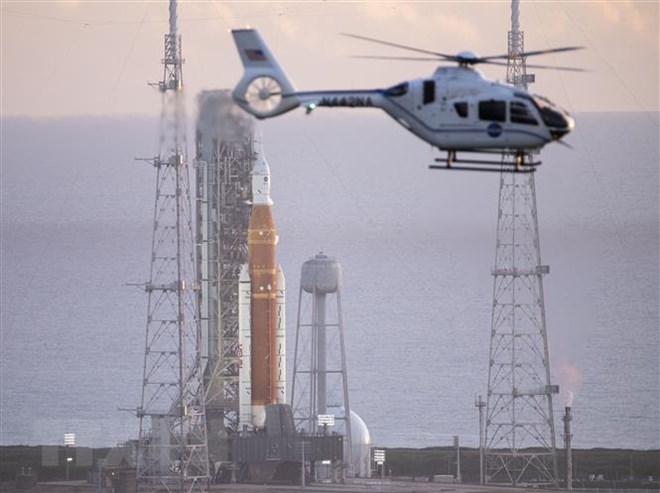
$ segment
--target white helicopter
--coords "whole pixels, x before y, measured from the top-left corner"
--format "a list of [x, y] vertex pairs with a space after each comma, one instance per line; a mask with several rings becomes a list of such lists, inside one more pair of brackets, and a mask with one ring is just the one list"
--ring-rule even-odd
[[[496, 154], [506, 152], [516, 155], [509, 171], [532, 172], [540, 162], [532, 162], [529, 153], [537, 152], [549, 142], [558, 141], [574, 128], [574, 120], [568, 113], [541, 96], [532, 95], [518, 87], [485, 79], [473, 66], [482, 63], [506, 66], [507, 55], [480, 57], [470, 52], [448, 55], [356, 35], [346, 34], [350, 37], [429, 55], [433, 57], [362, 57], [382, 59], [444, 61], [456, 62], [459, 66], [439, 67], [430, 78], [409, 80], [386, 89], [310, 91], [297, 92], [256, 30], [252, 29], [239, 29], [231, 31], [245, 70], [243, 76], [233, 91], [233, 99], [242, 108], [259, 119], [275, 117], [303, 105], [309, 113], [317, 107], [380, 108], [417, 137], [447, 153], [446, 159], [436, 159], [446, 164], [430, 168], [499, 171], [503, 161], [457, 159], [457, 152]], [[575, 50], [580, 47], [566, 47], [517, 54], [522, 57]], [[582, 69], [536, 65], [526, 65], [531, 68], [548, 68], [577, 71]], [[453, 166], [454, 163], [467, 163], [477, 166]], [[497, 169], [487, 165], [498, 165]]]

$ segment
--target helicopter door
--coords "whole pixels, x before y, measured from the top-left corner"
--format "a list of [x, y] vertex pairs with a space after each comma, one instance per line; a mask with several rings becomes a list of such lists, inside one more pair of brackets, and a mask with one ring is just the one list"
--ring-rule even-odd
[[423, 80], [423, 105], [427, 105], [433, 103], [435, 100], [435, 80]]
[[497, 100], [492, 99], [488, 100], [483, 100], [478, 102], [478, 127], [484, 131], [477, 132], [477, 141], [481, 144], [490, 144], [497, 146], [503, 143], [503, 135], [506, 123], [506, 102], [503, 100]]
[[438, 112], [436, 101], [436, 84], [434, 80], [423, 80], [420, 88], [421, 90], [417, 96], [416, 107], [418, 116], [428, 127], [437, 127], [436, 119]]

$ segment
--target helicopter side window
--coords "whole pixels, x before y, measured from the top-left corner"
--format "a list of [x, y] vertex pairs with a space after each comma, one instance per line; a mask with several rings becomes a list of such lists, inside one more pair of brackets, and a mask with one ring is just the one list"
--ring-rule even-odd
[[512, 101], [510, 104], [510, 121], [513, 123], [525, 124], [530, 125], [538, 125], [538, 121], [536, 119], [531, 113], [525, 103], [518, 101]]
[[425, 80], [423, 84], [423, 104], [427, 104], [431, 103], [435, 101], [435, 80]]
[[462, 118], [466, 118], [468, 115], [468, 106], [467, 102], [458, 102], [454, 104], [454, 105], [456, 113]]
[[407, 82], [403, 82], [403, 83], [393, 86], [388, 89], [385, 89], [385, 95], [394, 97], [401, 96], [408, 93], [408, 84]]
[[384, 92], [386, 96], [395, 97], [402, 96], [407, 94], [409, 85], [405, 82], [394, 86], [387, 89]]
[[489, 100], [479, 102], [479, 119], [482, 120], [502, 122], [506, 122], [506, 105], [505, 101]]

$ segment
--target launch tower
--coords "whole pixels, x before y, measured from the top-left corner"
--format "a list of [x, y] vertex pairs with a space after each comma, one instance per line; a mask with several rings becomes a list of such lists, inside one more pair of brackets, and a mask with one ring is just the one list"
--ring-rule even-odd
[[177, 31], [177, 5], [175, 0], [169, 0], [169, 33], [165, 35], [164, 74], [158, 85], [162, 98], [159, 156], [148, 160], [156, 169], [156, 185], [150, 279], [145, 285], [148, 298], [142, 401], [137, 413], [140, 420], [137, 472], [137, 487], [139, 492], [158, 491], [194, 492], [207, 490], [209, 475], [204, 395], [199, 348], [200, 336], [192, 228], [190, 189], [186, 152], [181, 45], [181, 38]]
[[238, 285], [241, 266], [247, 262], [247, 240], [251, 195], [251, 176], [254, 160], [252, 119], [233, 104], [228, 90], [203, 91], [198, 98], [198, 118], [196, 127], [197, 247], [198, 272], [201, 286], [200, 299], [202, 341], [202, 360], [204, 367], [207, 425], [209, 440], [209, 455], [213, 462], [229, 460], [228, 437], [239, 432], [239, 377], [241, 350], [239, 346]]
[[[500, 176], [499, 202], [495, 264], [492, 273], [494, 280], [485, 435], [483, 444], [486, 476], [486, 482], [517, 485], [526, 482], [546, 483], [556, 485], [558, 477], [552, 395], [558, 392], [558, 386], [551, 385], [543, 289], [543, 276], [549, 272], [549, 266], [542, 265], [538, 225], [534, 173], [519, 174], [502, 172]], [[519, 1], [512, 0], [512, 27], [508, 34], [508, 51], [507, 82], [526, 89], [535, 77], [526, 72], [525, 58], [518, 55], [524, 51], [524, 34], [519, 28]], [[512, 164], [513, 156], [504, 154], [502, 162]]]

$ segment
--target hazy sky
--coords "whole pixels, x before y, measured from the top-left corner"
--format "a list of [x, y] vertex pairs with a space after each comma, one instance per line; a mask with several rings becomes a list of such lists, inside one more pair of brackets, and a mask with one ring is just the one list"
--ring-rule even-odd
[[[258, 28], [298, 89], [318, 89], [386, 87], [402, 80], [432, 74], [434, 62], [388, 62], [348, 58], [352, 54], [403, 55], [401, 51], [339, 36], [338, 32], [350, 32], [449, 53], [469, 49], [482, 55], [505, 53], [507, 31], [510, 26], [510, 1], [470, 2], [245, 2], [198, 1], [179, 4], [180, 31], [183, 35], [184, 75], [188, 97], [193, 98], [203, 88], [234, 87], [242, 72], [228, 29], [247, 25]], [[163, 35], [167, 28], [167, 2], [125, 1], [2, 1], [2, 115], [157, 114], [161, 101], [145, 83], [162, 78]], [[544, 56], [543, 63], [577, 66], [591, 70], [587, 73], [563, 73], [539, 70], [533, 90], [546, 95], [571, 111], [658, 111], [659, 42], [658, 37], [659, 2], [655, 1], [560, 2], [522, 1], [521, 18], [527, 49], [572, 45], [586, 46], [583, 52]], [[504, 78], [503, 67], [484, 67], [487, 77]]]

